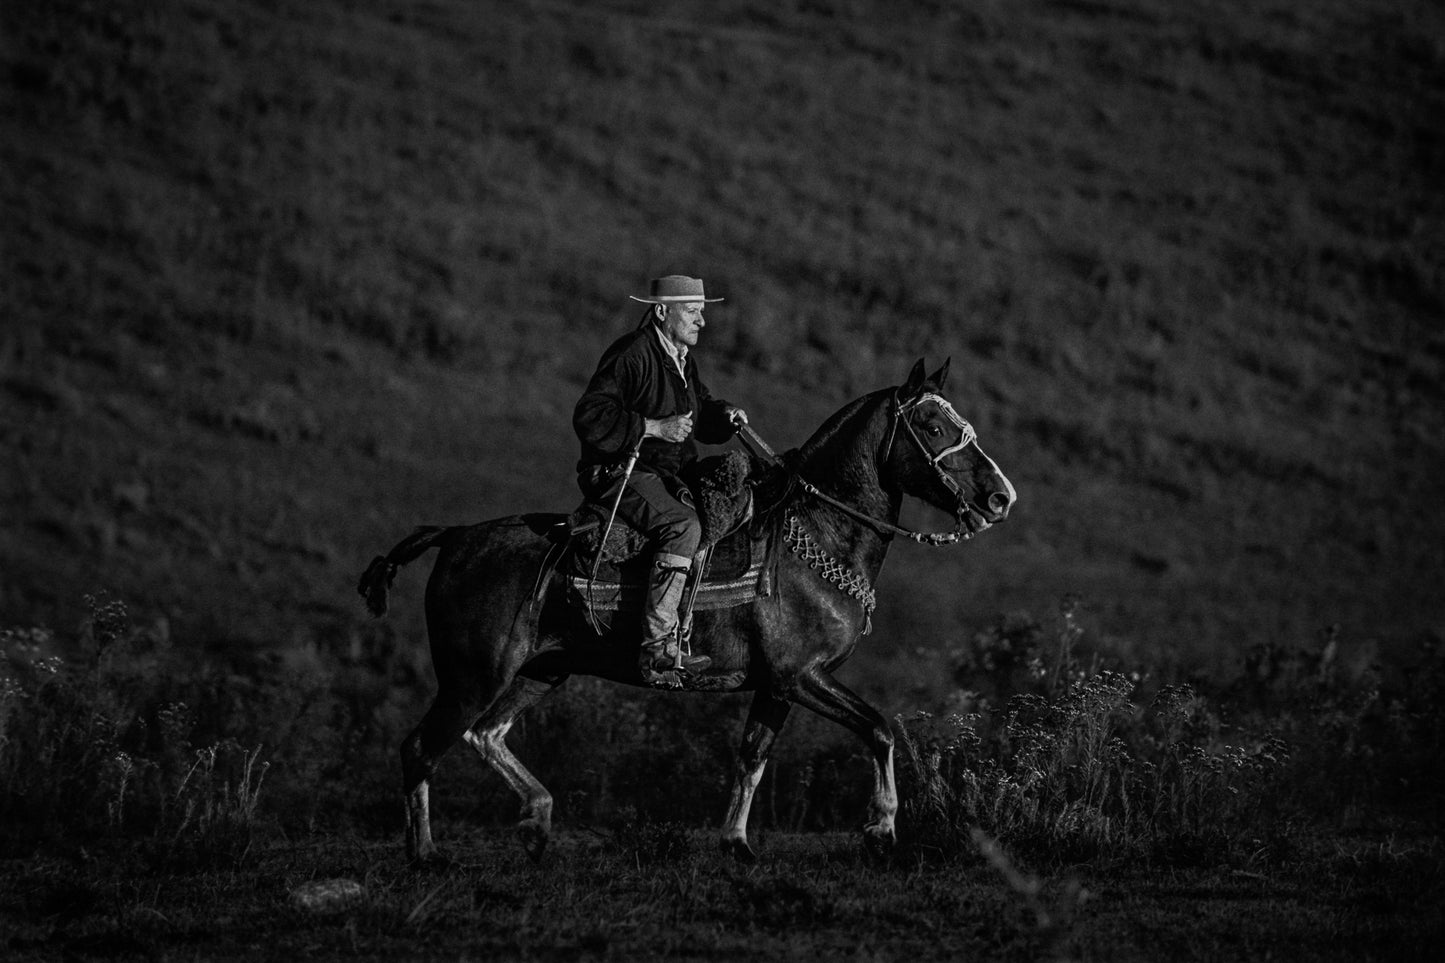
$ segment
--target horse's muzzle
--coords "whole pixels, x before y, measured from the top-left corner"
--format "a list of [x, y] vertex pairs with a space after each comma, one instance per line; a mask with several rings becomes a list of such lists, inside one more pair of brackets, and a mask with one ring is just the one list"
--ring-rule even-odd
[[971, 534], [975, 534], [1007, 518], [1013, 500], [1007, 492], [996, 491], [989, 494], [982, 504], [974, 501], [965, 502], [960, 508], [959, 517]]

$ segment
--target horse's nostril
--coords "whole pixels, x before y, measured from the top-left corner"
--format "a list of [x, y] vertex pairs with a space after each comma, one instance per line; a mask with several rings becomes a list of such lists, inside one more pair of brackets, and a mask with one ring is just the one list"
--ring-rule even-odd
[[1006, 516], [1011, 503], [1011, 500], [1007, 494], [1003, 492], [995, 492], [989, 495], [987, 503], [990, 511], [1000, 516]]

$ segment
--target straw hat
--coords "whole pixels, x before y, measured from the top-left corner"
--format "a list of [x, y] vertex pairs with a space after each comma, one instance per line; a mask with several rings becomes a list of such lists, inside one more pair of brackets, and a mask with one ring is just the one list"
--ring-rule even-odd
[[628, 296], [634, 300], [645, 303], [662, 304], [682, 302], [701, 301], [711, 303], [725, 300], [721, 298], [705, 298], [704, 293], [704, 285], [701, 279], [678, 275], [671, 275], [653, 279], [650, 283], [650, 297]]

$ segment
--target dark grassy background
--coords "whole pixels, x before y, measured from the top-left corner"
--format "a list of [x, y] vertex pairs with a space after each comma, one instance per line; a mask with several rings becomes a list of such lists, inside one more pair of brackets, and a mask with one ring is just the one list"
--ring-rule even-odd
[[[821, 2], [631, 2], [51, 0], [0, 7], [0, 945], [17, 959], [110, 955], [476, 954], [555, 959], [693, 957], [1434, 959], [1440, 945], [1445, 415], [1445, 9], [1424, 0]], [[756, 798], [757, 866], [719, 862], [702, 830], [720, 818], [743, 697], [680, 700], [579, 679], [517, 727], [510, 741], [557, 796], [558, 852], [534, 868], [492, 826], [517, 812], [502, 781], [473, 761], [447, 760], [432, 797], [437, 834], [463, 864], [439, 876], [401, 864], [395, 749], [430, 694], [418, 564], [400, 577], [389, 621], [367, 620], [352, 589], [361, 568], [415, 526], [573, 507], [571, 408], [604, 345], [632, 324], [648, 277], [698, 273], [718, 295], [700, 351], [707, 378], [779, 449], [797, 444], [852, 396], [901, 380], [916, 357], [953, 358], [950, 394], [1020, 491], [1012, 519], [947, 551], [898, 545], [884, 573], [874, 631], [842, 674], [898, 722], [902, 856], [881, 866], [828, 832], [860, 822], [869, 774], [862, 746], [842, 731], [796, 712]], [[340, 875], [366, 891], [348, 910], [317, 917], [294, 903], [303, 883]], [[991, 855], [971, 830], [994, 835], [1019, 863]], [[905, 520], [926, 528], [948, 522], [910, 504]]]
[[954, 550], [895, 549], [881, 586], [877, 628], [845, 675], [894, 710], [937, 690], [939, 655], [1005, 610], [1050, 611], [1065, 591], [1083, 595], [1084, 621], [1098, 645], [1224, 674], [1257, 642], [1304, 644], [1335, 622], [1348, 660], [1406, 666], [1442, 631], [1445, 263], [1442, 246], [1445, 12], [1428, 2], [1284, 2], [676, 3], [659, 16], [642, 4], [118, 1], [4, 5], [0, 70], [0, 614], [6, 624], [76, 624], [82, 594], [105, 586], [129, 602], [135, 616], [193, 649], [347, 653], [395, 644], [423, 661], [419, 593], [425, 567], [406, 573], [390, 627], [367, 624], [351, 588], [362, 566], [414, 526], [573, 505], [571, 408], [602, 346], [634, 320], [626, 297], [663, 272], [699, 273], [727, 302], [712, 307], [700, 355], [708, 378], [779, 448], [796, 444], [849, 397], [900, 380], [915, 357], [954, 359], [950, 393], [1020, 491], [1013, 519]]

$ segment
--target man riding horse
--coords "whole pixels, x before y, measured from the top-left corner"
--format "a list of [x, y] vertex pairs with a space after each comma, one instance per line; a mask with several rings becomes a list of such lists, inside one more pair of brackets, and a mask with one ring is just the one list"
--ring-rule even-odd
[[[729, 680], [716, 690], [753, 692], [721, 836], [724, 847], [742, 860], [757, 858], [747, 839], [748, 814], [775, 741], [793, 705], [853, 730], [869, 748], [873, 766], [872, 790], [862, 834], [871, 851], [886, 852], [894, 843], [898, 796], [894, 772], [894, 734], [887, 718], [833, 675], [870, 629], [877, 580], [895, 536], [930, 545], [957, 544], [1006, 519], [1016, 499], [1014, 488], [944, 393], [949, 362], [930, 374], [920, 358], [903, 382], [874, 390], [842, 406], [781, 460], [789, 486], [769, 512], [770, 591], [757, 591], [699, 612], [692, 637], [713, 662], [703, 681]], [[437, 688], [429, 710], [400, 746], [407, 854], [419, 862], [438, 856], [430, 828], [430, 786], [442, 756], [463, 738], [506, 780], [521, 802], [519, 827], [529, 855], [540, 857], [551, 834], [553, 796], [508, 748], [505, 736], [525, 711], [576, 674], [628, 684], [639, 682], [632, 654], [581, 621], [575, 599], [562, 591], [546, 592], [538, 573], [552, 572], [559, 586], [573, 576], [553, 571], [565, 514], [530, 512], [457, 526], [421, 526], [367, 566], [357, 586], [371, 613], [384, 616], [396, 572], [434, 548], [438, 553], [426, 586], [426, 622]], [[677, 664], [675, 574], [697, 545], [675, 473], [689, 456], [694, 412], [698, 439], [723, 438], [742, 414], [701, 387], [693, 360], [678, 349], [695, 345], [704, 299], [702, 281], [673, 277], [654, 281], [645, 323], [610, 348], [578, 409], [585, 485], [603, 499], [614, 486], [641, 526], [667, 530], [647, 633], [652, 649]], [[917, 532], [898, 525], [905, 496], [955, 517], [952, 532]], [[638, 443], [646, 452], [641, 489], [666, 492], [660, 523], [649, 499], [620, 480]]]
[[[649, 305], [637, 328], [608, 346], [574, 410], [573, 424], [581, 444], [578, 484], [588, 502], [615, 507], [617, 518], [646, 535], [654, 552], [645, 603], [640, 668], [646, 682], [663, 686], [668, 672], [702, 673], [712, 660], [683, 653], [678, 638], [679, 612], [686, 581], [701, 539], [701, 526], [690, 493], [678, 474], [697, 457], [694, 437], [707, 444], [724, 444], [748, 419], [744, 409], [712, 396], [700, 377], [692, 353], [704, 325], [704, 306], [724, 299], [705, 297], [702, 279], [672, 274], [651, 281], [649, 296], [632, 299]], [[635, 451], [637, 460], [629, 475], [627, 468]]]

